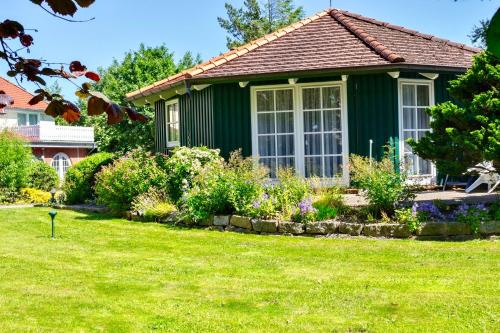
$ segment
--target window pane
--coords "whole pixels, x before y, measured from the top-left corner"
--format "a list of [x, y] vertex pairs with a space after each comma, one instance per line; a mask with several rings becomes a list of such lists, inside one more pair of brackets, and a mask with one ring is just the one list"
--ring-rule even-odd
[[427, 85], [418, 85], [417, 88], [417, 105], [420, 106], [430, 106], [429, 90], [429, 86]]
[[275, 125], [274, 121], [275, 121], [274, 117], [275, 117], [274, 113], [265, 113], [261, 114], [258, 114], [258, 134], [267, 134], [274, 133], [275, 131]]
[[276, 114], [277, 128], [277, 132], [280, 133], [293, 133], [294, 131], [294, 116], [293, 112], [281, 112]]
[[304, 144], [304, 149], [305, 155], [320, 155], [322, 154], [321, 143], [321, 134], [305, 134], [304, 137], [305, 137]]
[[274, 91], [258, 91], [257, 94], [257, 111], [274, 111]]
[[429, 122], [430, 124], [430, 116], [426, 113], [426, 109], [422, 108], [418, 108], [420, 109], [417, 109], [417, 121], [418, 129], [429, 129], [430, 127]]
[[325, 177], [332, 178], [337, 176], [341, 176], [342, 172], [342, 157], [325, 157]]
[[276, 110], [278, 111], [282, 111], [293, 110], [293, 91], [289, 89], [285, 90], [277, 90], [276, 93]]
[[274, 156], [276, 155], [275, 138], [274, 134], [269, 136], [260, 136], [258, 139], [259, 150], [259, 154], [261, 157]]
[[305, 160], [305, 176], [308, 177], [321, 177], [323, 176], [322, 171], [322, 157], [306, 157]]
[[17, 116], [18, 122], [18, 126], [23, 126], [27, 125], [27, 115], [25, 114], [18, 114]]
[[406, 106], [414, 106], [415, 104], [415, 90], [414, 85], [403, 84], [402, 86], [403, 94], [403, 105]]
[[327, 110], [323, 112], [324, 114], [324, 131], [341, 131], [341, 111], [339, 110]]
[[339, 133], [326, 133], [328, 134], [324, 134], [324, 153], [327, 154], [341, 154], [342, 152], [342, 135]]
[[38, 116], [34, 114], [30, 114], [29, 117], [29, 125], [37, 125], [38, 123]]
[[274, 158], [261, 158], [259, 161], [261, 165], [265, 166], [269, 171], [269, 176], [272, 178], [276, 178], [276, 159]]
[[303, 90], [303, 108], [306, 110], [316, 109], [320, 109], [320, 88], [308, 88]]
[[432, 173], [431, 164], [431, 162], [430, 162], [419, 157], [418, 156], [419, 169], [419, 173], [422, 175], [427, 175]]
[[321, 130], [321, 111], [306, 111], [308, 112], [304, 112], [304, 132], [320, 132]]
[[407, 140], [411, 138], [415, 139], [415, 140], [417, 139], [416, 134], [415, 132], [404, 132], [404, 151], [407, 152], [412, 152], [412, 149], [410, 145], [408, 144]]
[[179, 141], [179, 123], [171, 123], [170, 125], [169, 123], [168, 140], [168, 141], [173, 142]]
[[294, 155], [294, 136], [292, 135], [278, 135], [277, 138], [277, 156], [287, 156]]
[[403, 129], [414, 129], [416, 128], [415, 123], [415, 108], [403, 108]]
[[283, 168], [294, 168], [295, 166], [295, 160], [293, 157], [289, 157], [287, 158], [278, 158], [278, 168], [282, 169]]
[[323, 108], [340, 108], [340, 88], [338, 87], [326, 87], [328, 88], [323, 88]]

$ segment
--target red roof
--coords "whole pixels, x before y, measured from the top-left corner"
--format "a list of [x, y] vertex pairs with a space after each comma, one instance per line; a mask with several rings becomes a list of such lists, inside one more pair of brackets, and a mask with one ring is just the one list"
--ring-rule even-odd
[[44, 101], [32, 106], [27, 103], [34, 95], [30, 93], [22, 88], [1, 77], [0, 78], [0, 91], [4, 91], [8, 96], [12, 97], [14, 101], [14, 105], [7, 106], [7, 108], [20, 109], [35, 110], [40, 111], [44, 111], [48, 105]]
[[405, 65], [454, 68], [461, 71], [471, 66], [472, 56], [481, 50], [401, 27], [337, 9], [331, 9], [320, 13], [214, 58], [197, 66], [138, 90], [127, 94], [127, 98], [131, 100], [162, 91], [184, 80], [193, 78], [200, 79], [242, 77], [252, 75], [301, 72], [327, 70], [336, 70], [404, 64]]

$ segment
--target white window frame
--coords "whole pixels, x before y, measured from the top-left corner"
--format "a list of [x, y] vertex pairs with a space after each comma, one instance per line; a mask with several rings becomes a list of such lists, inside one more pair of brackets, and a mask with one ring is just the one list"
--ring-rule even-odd
[[[61, 157], [65, 158], [68, 162], [68, 170], [72, 165], [72, 163], [70, 158], [66, 153], [60, 152], [53, 156], [50, 165], [53, 169], [55, 167], [51, 164], [56, 160], [57, 157]], [[64, 179], [65, 174], [64, 171], [59, 168], [62, 166], [58, 165], [58, 169], [56, 171], [58, 175], [61, 180]]]
[[[403, 112], [403, 84], [418, 85], [425, 85], [429, 87], [429, 99], [430, 107], [435, 106], [435, 98], [434, 81], [426, 79], [398, 79], [398, 113], [399, 135], [399, 153], [400, 165], [404, 168], [405, 159], [404, 148], [405, 142], [404, 135]], [[437, 179], [437, 171], [434, 163], [431, 163], [431, 174], [417, 175], [410, 175], [408, 181], [413, 184], [424, 185], [435, 184]], [[415, 95], [415, 99], [418, 99], [417, 95]]]
[[[39, 125], [41, 120], [40, 118], [40, 114], [36, 112], [17, 112], [16, 114], [16, 118], [17, 126], [35, 126]], [[18, 116], [22, 114], [22, 115], [26, 115], [26, 119], [28, 123], [27, 125], [20, 125], [19, 122], [19, 118]], [[37, 119], [37, 121], [35, 125], [29, 125], [29, 116], [31, 115], [35, 115]]]
[[[169, 125], [174, 124], [178, 124], [179, 130], [179, 139], [180, 139], [180, 110], [179, 99], [171, 99], [173, 100], [166, 101], [165, 104], [165, 116], [166, 130], [167, 144], [167, 148], [171, 148], [180, 146], [180, 141], [178, 140], [176, 141], [170, 141], [169, 132]], [[176, 122], [169, 122], [168, 119], [169, 118], [168, 111], [168, 106], [173, 105], [177, 103], [178, 121]]]
[[305, 175], [304, 152], [304, 128], [303, 119], [304, 115], [302, 93], [303, 88], [315, 88], [340, 87], [341, 99], [342, 152], [343, 166], [343, 172], [341, 178], [324, 178], [323, 185], [332, 185], [337, 184], [347, 186], [349, 183], [349, 172], [347, 167], [349, 158], [348, 123], [347, 100], [347, 83], [344, 81], [328, 81], [326, 82], [308, 83], [296, 84], [292, 85], [288, 84], [253, 86], [251, 88], [251, 116], [252, 138], [252, 154], [254, 158], [258, 158], [258, 135], [257, 112], [257, 91], [288, 89], [293, 89], [294, 132], [295, 154], [295, 168], [300, 175]]

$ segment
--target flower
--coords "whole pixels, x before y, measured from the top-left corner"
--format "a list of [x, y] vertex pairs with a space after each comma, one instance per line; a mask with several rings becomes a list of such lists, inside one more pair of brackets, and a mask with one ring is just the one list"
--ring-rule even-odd
[[310, 198], [306, 198], [301, 201], [298, 206], [299, 208], [299, 212], [301, 216], [305, 216], [307, 214], [311, 213], [315, 213], [316, 211], [312, 204], [312, 199]]

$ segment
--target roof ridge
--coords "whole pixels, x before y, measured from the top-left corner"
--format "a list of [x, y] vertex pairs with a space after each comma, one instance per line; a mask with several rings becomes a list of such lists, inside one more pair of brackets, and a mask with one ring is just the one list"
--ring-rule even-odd
[[[143, 91], [150, 91], [147, 93], [154, 93], [157, 87], [170, 81], [173, 81], [170, 85], [179, 81], [178, 78], [182, 76], [185, 78], [191, 78], [215, 67], [217, 67], [229, 61], [239, 57], [249, 52], [269, 43], [306, 25], [316, 20], [329, 14], [330, 10], [325, 10], [323, 11], [311, 16], [259, 38], [237, 48], [228, 51], [218, 56], [212, 58], [200, 64], [147, 86], [126, 94], [126, 98], [130, 99], [139, 95], [143, 95]], [[169, 87], [169, 85], [161, 87], [161, 90]]]
[[403, 32], [415, 36], [429, 40], [443, 43], [450, 46], [469, 51], [474, 52], [480, 52], [481, 49], [469, 46], [465, 44], [457, 43], [450, 40], [437, 37], [433, 35], [422, 33], [418, 31], [395, 25], [382, 21], [371, 18], [359, 14], [337, 9], [333, 9], [345, 15], [357, 19], [370, 23], [388, 28], [394, 30]]
[[381, 57], [390, 62], [393, 63], [405, 62], [405, 59], [397, 54], [381, 43], [375, 38], [356, 25], [354, 22], [347, 17], [340, 11], [336, 9], [333, 9], [330, 11], [330, 15], [352, 33], [370, 47], [381, 56]]

